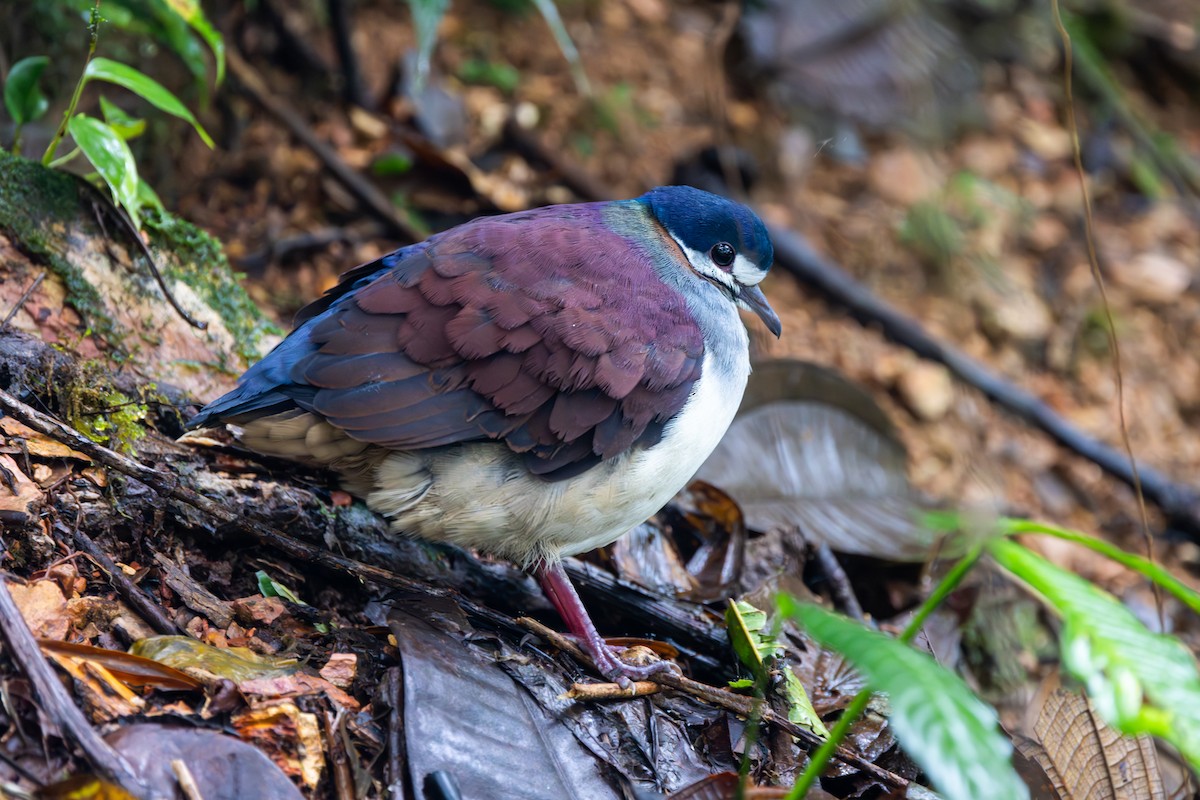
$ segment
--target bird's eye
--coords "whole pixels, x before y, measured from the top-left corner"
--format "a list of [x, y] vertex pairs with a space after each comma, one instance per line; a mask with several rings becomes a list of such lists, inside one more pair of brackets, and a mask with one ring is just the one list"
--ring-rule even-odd
[[719, 267], [725, 268], [732, 264], [736, 256], [736, 251], [734, 247], [727, 242], [719, 242], [711, 248], [710, 255], [714, 263]]

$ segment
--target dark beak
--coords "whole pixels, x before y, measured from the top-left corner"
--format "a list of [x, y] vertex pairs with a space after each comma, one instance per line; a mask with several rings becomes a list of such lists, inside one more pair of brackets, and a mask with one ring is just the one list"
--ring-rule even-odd
[[758, 286], [743, 286], [738, 296], [739, 302], [748, 309], [754, 312], [777, 338], [780, 336], [782, 328], [779, 318], [769, 304], [764, 294]]

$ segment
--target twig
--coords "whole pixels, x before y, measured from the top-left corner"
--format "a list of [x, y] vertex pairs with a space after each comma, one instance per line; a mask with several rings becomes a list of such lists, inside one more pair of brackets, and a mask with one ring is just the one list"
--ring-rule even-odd
[[[806, 743], [811, 748], [825, 743], [823, 738], [777, 714], [760, 699], [740, 695], [674, 673], [667, 672], [654, 676], [653, 682], [672, 688], [747, 719], [756, 714], [761, 720], [782, 730]], [[845, 748], [839, 747], [833, 753], [833, 758], [853, 766], [890, 787], [905, 789], [909, 783], [906, 779], [874, 764]], [[555, 647], [568, 653], [582, 663], [595, 668], [591, 660], [574, 641], [531, 618], [521, 616], [516, 622], [549, 642]]]
[[181, 759], [173, 759], [170, 763], [171, 768], [178, 784], [180, 790], [187, 800], [204, 800], [195, 779], [186, 763]]
[[820, 542], [815, 547], [817, 558], [824, 573], [831, 586], [834, 598], [840, 607], [846, 614], [860, 622], [864, 622], [864, 613], [846, 573], [833, 550], [826, 542]]
[[41, 702], [41, 709], [83, 752], [85, 756], [98, 773], [137, 797], [150, 798], [156, 797], [136, 773], [126, 759], [107, 744], [91, 726], [44, 658], [32, 633], [26, 624], [8, 588], [7, 577], [0, 572], [0, 632], [9, 646], [12, 659], [27, 676]]
[[28, 300], [32, 294], [42, 282], [45, 278], [47, 274], [46, 270], [42, 270], [25, 290], [8, 313], [0, 324], [0, 328], [4, 328], [8, 326], [11, 321]]
[[630, 683], [629, 688], [622, 688], [618, 683], [574, 683], [572, 688], [563, 694], [562, 698], [567, 699], [588, 701], [609, 700], [625, 700], [636, 697], [659, 693], [661, 689], [660, 685], [652, 681], [635, 681]]
[[[926, 358], [942, 363], [963, 381], [979, 390], [992, 401], [1048, 434], [1060, 444], [1095, 463], [1111, 475], [1132, 486], [1135, 480], [1126, 455], [1088, 436], [1031, 393], [1008, 382], [955, 348], [936, 340], [916, 322], [867, 290], [840, 268], [817, 254], [799, 234], [778, 226], [769, 226], [778, 265], [804, 282], [818, 289], [860, 321], [878, 326], [884, 336]], [[1139, 470], [1143, 491], [1174, 524], [1194, 537], [1200, 536], [1200, 493], [1192, 487], [1174, 482], [1156, 470], [1143, 466]]]
[[348, 103], [364, 108], [368, 107], [357, 59], [351, 39], [352, 26], [346, 0], [327, 0], [326, 5], [335, 47], [342, 70], [342, 95]]
[[81, 176], [75, 176], [77, 181], [93, 193], [92, 199], [98, 218], [100, 208], [115, 217], [128, 238], [136, 243], [137, 247], [146, 259], [151, 273], [164, 296], [175, 312], [191, 326], [199, 330], [207, 330], [208, 323], [196, 319], [180, 305], [167, 285], [158, 264], [142, 236], [140, 231], [125, 209], [116, 205], [95, 186]]
[[337, 716], [327, 709], [323, 714], [323, 725], [329, 752], [329, 758], [336, 797], [340, 800], [354, 800], [355, 796], [354, 779], [350, 769], [349, 754], [342, 735], [344, 720], [340, 711]]
[[383, 687], [388, 708], [387, 761], [388, 794], [391, 800], [405, 800], [413, 794], [407, 787], [409, 781], [406, 767], [406, 753], [403, 708], [403, 687], [401, 667], [393, 667], [386, 671]]
[[168, 618], [164, 610], [142, 589], [133, 583], [102, 549], [86, 534], [81, 530], [74, 530], [71, 535], [75, 545], [93, 561], [108, 577], [120, 595], [130, 607], [152, 626], [156, 632], [165, 635], [175, 635], [181, 633], [177, 626]]
[[272, 93], [259, 73], [231, 47], [226, 54], [229, 71], [260, 106], [276, 118], [299, 140], [313, 152], [335, 178], [394, 234], [411, 242], [425, 238], [398, 215], [388, 198], [370, 182], [348, 166], [329, 145], [322, 141], [306, 122]]

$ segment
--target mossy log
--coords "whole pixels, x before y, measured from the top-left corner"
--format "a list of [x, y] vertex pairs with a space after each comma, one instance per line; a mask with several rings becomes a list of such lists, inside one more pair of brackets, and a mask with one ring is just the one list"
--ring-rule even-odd
[[192, 225], [171, 216], [149, 211], [145, 217], [146, 244], [178, 305], [207, 326], [202, 331], [188, 322], [168, 303], [132, 230], [124, 225], [104, 196], [75, 176], [0, 152], [0, 321], [10, 317], [9, 325], [77, 356], [134, 372], [144, 380], [181, 389], [203, 399], [225, 391], [277, 333], [241, 288], [217, 241]]

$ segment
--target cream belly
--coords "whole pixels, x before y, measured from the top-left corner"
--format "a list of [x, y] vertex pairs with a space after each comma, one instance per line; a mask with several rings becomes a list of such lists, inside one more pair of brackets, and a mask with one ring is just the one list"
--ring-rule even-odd
[[[551, 483], [528, 474], [519, 458], [502, 444], [471, 444], [429, 451], [392, 452], [383, 457], [374, 475], [375, 488], [365, 496], [369, 507], [391, 519], [394, 530], [471, 547], [528, 565], [590, 550], [610, 543], [656, 512], [688, 481], [720, 441], [739, 405], [750, 370], [746, 345], [732, 367], [722, 370], [706, 355], [701, 378], [683, 410], [665, 427], [662, 439], [654, 447], [637, 450], [597, 466], [573, 478]], [[735, 330], [747, 336], [740, 323]]]

